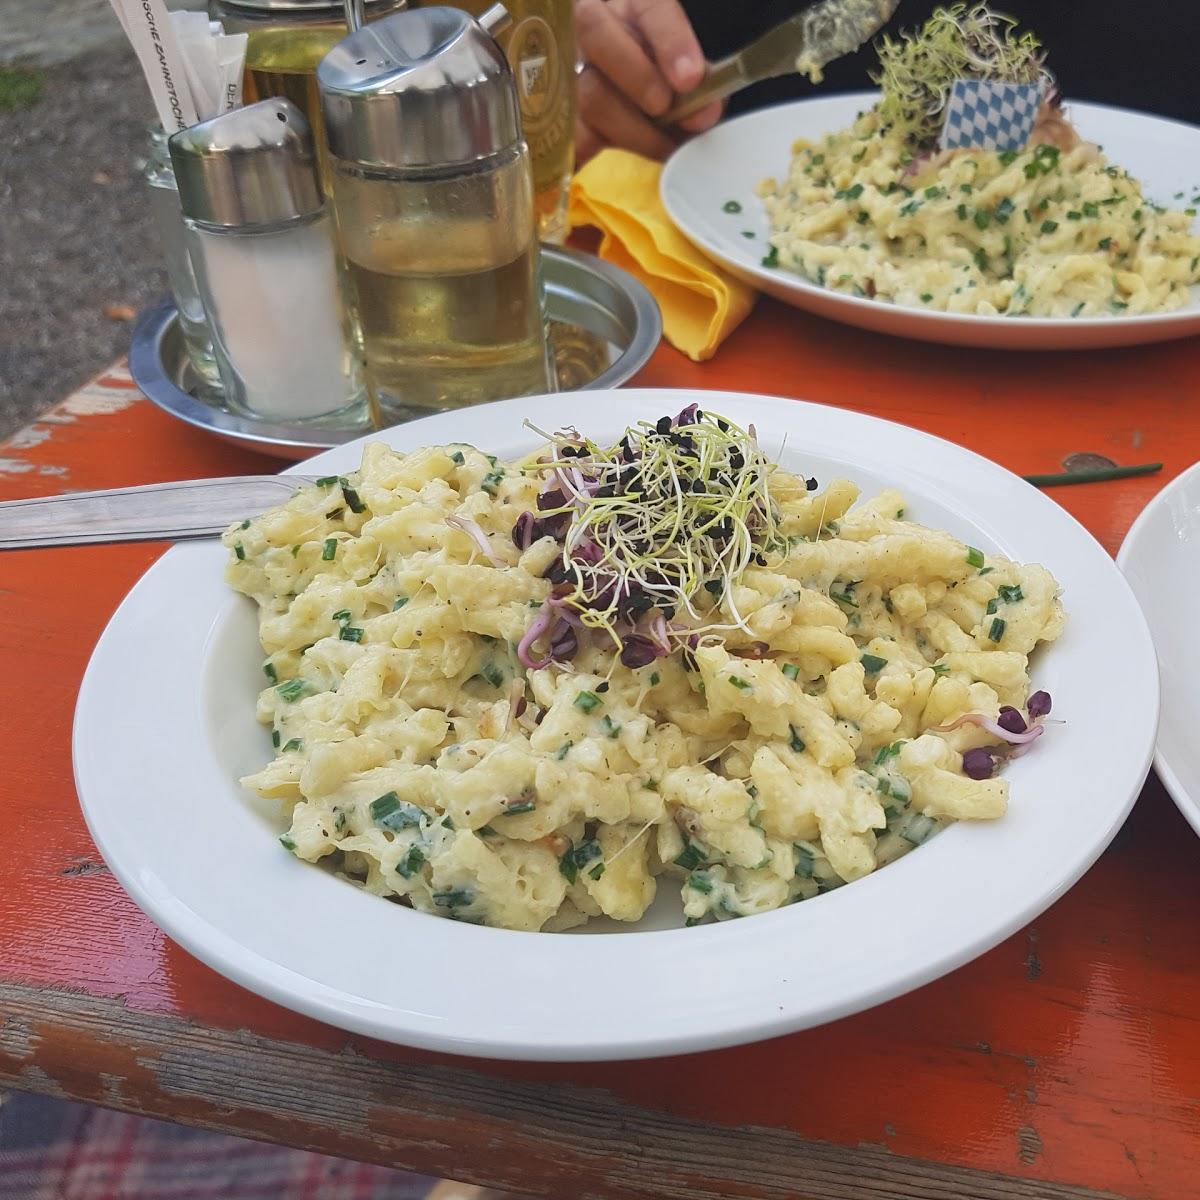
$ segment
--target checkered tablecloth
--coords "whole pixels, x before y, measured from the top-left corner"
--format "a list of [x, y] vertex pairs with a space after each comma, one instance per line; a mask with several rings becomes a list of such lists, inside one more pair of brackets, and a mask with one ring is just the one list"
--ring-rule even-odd
[[425, 1200], [436, 1182], [427, 1177], [193, 1129], [45, 1097], [9, 1093], [0, 1105], [0, 1200]]

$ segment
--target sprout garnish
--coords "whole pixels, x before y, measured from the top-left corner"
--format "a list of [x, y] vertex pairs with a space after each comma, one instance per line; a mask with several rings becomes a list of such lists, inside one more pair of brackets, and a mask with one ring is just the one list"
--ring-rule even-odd
[[937, 9], [919, 31], [903, 32], [897, 40], [884, 35], [877, 45], [879, 68], [870, 76], [883, 90], [878, 112], [884, 124], [898, 128], [917, 149], [930, 150], [939, 136], [945, 104], [953, 81], [958, 78], [1023, 83], [1052, 80], [1044, 65], [1045, 54], [1038, 38], [1031, 31], [1014, 36], [1015, 20], [993, 12], [984, 4], [959, 4]]
[[[676, 417], [630, 426], [617, 444], [605, 448], [569, 429], [551, 435], [530, 426], [550, 443], [552, 452], [524, 469], [544, 475], [538, 515], [522, 514], [513, 535], [519, 549], [548, 534], [562, 542], [562, 555], [546, 573], [554, 588], [532, 639], [527, 632], [519, 651], [527, 666], [540, 665], [532, 655], [533, 640], [548, 634], [553, 642], [559, 622], [603, 631], [619, 645], [626, 666], [641, 666], [671, 651], [673, 643], [700, 633], [747, 627], [734, 603], [733, 586], [751, 563], [766, 564], [766, 551], [780, 548], [768, 481], [776, 466], [759, 449], [754, 432], [691, 405]], [[672, 626], [678, 614], [684, 626]]]

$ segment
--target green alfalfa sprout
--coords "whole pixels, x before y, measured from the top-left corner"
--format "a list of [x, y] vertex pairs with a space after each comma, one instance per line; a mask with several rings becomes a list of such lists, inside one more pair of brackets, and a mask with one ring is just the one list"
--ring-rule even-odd
[[883, 90], [878, 112], [883, 124], [900, 130], [913, 148], [927, 149], [936, 142], [942, 123], [942, 116], [953, 81], [958, 78], [1018, 83], [1051, 82], [1041, 42], [1033, 32], [1015, 33], [1015, 19], [992, 11], [983, 3], [970, 6], [963, 3], [937, 9], [920, 30], [904, 32], [896, 40], [885, 35], [876, 46], [880, 65], [871, 77]]

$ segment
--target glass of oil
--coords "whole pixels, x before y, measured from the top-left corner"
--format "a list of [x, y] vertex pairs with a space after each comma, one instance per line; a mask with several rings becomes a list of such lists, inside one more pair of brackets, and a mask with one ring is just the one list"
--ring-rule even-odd
[[446, 7], [396, 13], [345, 38], [319, 65], [318, 76], [329, 143], [329, 178], [341, 248], [347, 264], [369, 389], [380, 425], [488, 401], [555, 390], [541, 287], [530, 156], [520, 128], [511, 70], [495, 41], [468, 15]]
[[[246, 105], [272, 97], [288, 99], [302, 111], [313, 133], [323, 179], [327, 178], [324, 160], [325, 141], [315, 75], [317, 64], [347, 33], [342, 0], [213, 0], [213, 17], [222, 21], [228, 33], [247, 33], [243, 96]], [[406, 0], [365, 0], [365, 17], [369, 21], [404, 7]]]

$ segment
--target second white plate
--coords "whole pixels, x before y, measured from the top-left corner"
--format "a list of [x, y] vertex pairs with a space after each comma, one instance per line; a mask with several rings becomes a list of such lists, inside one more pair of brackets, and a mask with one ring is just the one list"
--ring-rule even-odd
[[1131, 528], [1122, 545], [1117, 560], [1144, 609], [1158, 652], [1162, 679], [1163, 716], [1159, 732], [1155, 766], [1162, 781], [1193, 828], [1200, 834], [1200, 744], [1196, 741], [1200, 719], [1200, 630], [1196, 622], [1196, 598], [1200, 593], [1200, 463], [1196, 463], [1156, 495]]
[[[724, 123], [681, 146], [666, 164], [660, 183], [661, 198], [672, 220], [693, 243], [740, 278], [783, 301], [834, 320], [883, 333], [939, 343], [1010, 349], [1079, 349], [1122, 346], [1169, 340], [1200, 333], [1200, 289], [1194, 289], [1191, 303], [1175, 312], [1124, 317], [1070, 318], [1018, 318], [947, 313], [895, 305], [824, 289], [792, 272], [762, 267], [761, 261], [769, 245], [769, 221], [755, 190], [764, 177], [786, 177], [792, 142], [801, 137], [814, 140], [845, 127], [877, 100], [877, 93], [863, 92], [806, 100], [761, 110]], [[1082, 136], [1102, 145], [1109, 160], [1129, 170], [1142, 184], [1148, 199], [1182, 208], [1200, 187], [1200, 128], [1139, 113], [1084, 103], [1070, 103], [1067, 107]], [[723, 210], [733, 200], [741, 209], [732, 213]]]

